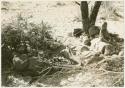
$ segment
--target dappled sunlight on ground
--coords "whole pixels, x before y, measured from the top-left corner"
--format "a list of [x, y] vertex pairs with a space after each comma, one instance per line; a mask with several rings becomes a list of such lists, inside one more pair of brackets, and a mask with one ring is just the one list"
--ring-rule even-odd
[[[81, 19], [80, 7], [76, 4], [73, 2], [63, 2], [59, 4], [58, 3], [60, 2], [25, 2], [27, 3], [19, 2], [12, 2], [7, 5], [8, 10], [2, 10], [2, 15], [1, 13], [2, 20], [2, 24], [11, 23], [12, 20], [15, 20], [15, 16], [16, 18], [18, 14], [21, 13], [23, 17], [26, 17], [28, 22], [31, 23], [39, 24], [42, 20], [45, 22], [46, 22], [52, 26], [52, 32], [53, 38], [54, 38], [60, 41], [65, 45], [67, 45], [71, 47], [75, 47], [77, 52], [76, 56], [77, 55], [79, 55], [81, 47], [84, 45], [82, 40], [84, 39], [80, 38], [77, 38], [73, 37], [73, 32], [75, 28], [82, 28], [82, 24], [81, 21], [78, 20]], [[117, 75], [119, 76], [119, 74], [115, 74], [115, 72], [111, 77], [107, 72], [106, 76], [102, 71], [98, 71], [94, 69], [93, 71], [88, 70], [86, 72], [83, 70], [76, 74], [73, 72], [70, 73], [70, 76], [65, 77], [67, 78], [62, 78], [58, 86], [77, 86], [82, 87], [80, 86], [89, 87], [97, 87], [108, 86], [110, 87], [114, 83], [112, 79]], [[108, 26], [108, 30], [109, 32], [119, 34], [119, 35], [122, 39], [124, 36], [124, 34], [123, 21], [119, 21], [107, 20]], [[10, 80], [13, 80], [13, 84], [9, 86], [15, 85], [13, 86], [21, 86], [19, 87], [25, 86], [29, 86], [27, 81], [24, 80], [24, 78], [18, 77], [17, 78], [12, 76], [10, 76]], [[32, 85], [32, 87], [36, 86], [49, 86], [45, 84], [43, 84], [38, 82], [38, 83]], [[96, 25], [101, 26], [102, 24], [102, 23], [98, 17]], [[69, 37], [69, 32], [72, 35], [70, 36]], [[31, 79], [30, 77], [28, 78], [27, 76], [27, 79]], [[101, 14], [99, 14], [99, 18]], [[120, 75], [124, 75], [122, 74], [120, 73]]]

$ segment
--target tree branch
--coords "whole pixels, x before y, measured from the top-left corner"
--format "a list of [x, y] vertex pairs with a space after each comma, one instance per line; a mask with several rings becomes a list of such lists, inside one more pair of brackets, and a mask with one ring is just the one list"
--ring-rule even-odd
[[81, 1], [81, 6], [80, 4], [82, 18], [83, 30], [84, 33], [85, 31], [85, 34], [88, 34], [89, 22], [89, 16], [88, 18], [89, 14], [88, 9], [88, 5], [87, 1]]
[[96, 1], [91, 14], [90, 15], [90, 19], [91, 25], [95, 25], [95, 23], [99, 9], [102, 1]]
[[75, 2], [76, 4], [80, 6], [80, 2], [79, 4], [76, 0]]

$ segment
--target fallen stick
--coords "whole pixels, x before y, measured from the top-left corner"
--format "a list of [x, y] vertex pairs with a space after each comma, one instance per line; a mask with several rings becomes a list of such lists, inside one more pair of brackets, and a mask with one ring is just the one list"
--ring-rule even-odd
[[104, 73], [100, 75], [108, 74], [109, 73], [120, 74], [124, 74], [124, 72], [118, 72], [105, 70], [106, 69], [100, 68], [102, 69], [98, 69], [104, 71]]
[[[32, 79], [29, 83], [30, 86], [33, 82], [39, 81], [41, 78], [45, 77], [50, 71], [51, 71], [52, 67], [50, 68], [49, 66], [48, 68], [42, 71], [41, 70], [41, 74], [38, 76], [32, 77]], [[48, 71], [44, 74], [41, 76], [42, 73], [43, 72], [46, 70], [48, 69]], [[32, 80], [35, 79], [36, 78], [36, 80]], [[39, 79], [39, 77], [40, 77], [40, 78]]]
[[75, 69], [79, 68], [79, 69], [84, 67], [77, 65], [62, 65], [60, 66], [52, 66], [56, 68], [60, 68], [71, 69]]

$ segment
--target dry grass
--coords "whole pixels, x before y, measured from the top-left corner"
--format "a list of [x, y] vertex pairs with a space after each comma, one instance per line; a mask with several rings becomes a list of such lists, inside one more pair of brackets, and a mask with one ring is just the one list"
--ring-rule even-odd
[[[68, 36], [68, 33], [72, 33], [74, 28], [80, 28], [82, 27], [80, 11], [80, 7], [72, 2], [50, 2], [25, 2], [27, 3], [19, 2], [13, 2], [9, 3], [4, 3], [6, 7], [2, 6], [2, 29], [7, 26], [10, 25], [10, 26], [19, 28], [17, 23], [17, 16], [21, 16], [19, 15], [21, 13], [23, 17], [23, 23], [20, 23], [24, 26], [21, 29], [24, 31], [23, 29], [29, 29], [33, 27], [28, 26], [27, 28], [27, 24], [31, 24], [35, 28], [40, 30], [45, 28], [44, 32], [46, 32], [47, 27], [51, 28], [47, 25], [48, 24], [51, 24], [52, 28], [51, 27], [52, 34], [51, 34], [54, 39], [63, 43], [63, 45], [68, 45], [71, 47], [76, 47], [76, 51], [78, 56], [80, 53], [80, 49], [84, 43], [80, 40], [84, 40], [82, 38], [80, 39]], [[17, 74], [8, 76], [9, 78], [8, 82], [10, 83], [8, 86], [22, 87], [27, 86], [27, 87], [32, 86], [42, 86], [40, 87], [47, 86], [70, 86], [95, 87], [107, 87], [118, 86], [122, 86], [124, 85], [123, 81], [123, 72], [117, 72], [109, 71], [102, 69], [95, 68], [97, 64], [96, 65], [92, 66], [94, 65], [89, 66], [84, 69], [78, 69], [68, 68], [66, 67], [52, 75], [49, 76], [45, 74], [39, 78], [36, 82], [31, 85], [28, 84], [31, 79], [31, 77], [24, 77]], [[101, 10], [98, 16], [96, 25], [101, 25], [102, 23], [100, 20], [101, 16], [106, 17], [108, 24], [108, 30], [113, 33], [115, 32], [119, 34], [122, 38], [124, 35], [123, 26], [123, 22], [121, 21], [114, 21], [114, 19], [108, 20], [109, 19], [108, 17], [111, 17], [115, 9], [111, 7], [107, 8], [111, 10], [109, 14], [104, 14], [105, 9], [101, 8]], [[45, 23], [41, 23], [42, 20], [48, 23], [46, 24]], [[41, 27], [40, 23], [41, 24], [43, 25]], [[121, 11], [123, 13], [122, 8]], [[19, 18], [22, 19], [21, 17]]]

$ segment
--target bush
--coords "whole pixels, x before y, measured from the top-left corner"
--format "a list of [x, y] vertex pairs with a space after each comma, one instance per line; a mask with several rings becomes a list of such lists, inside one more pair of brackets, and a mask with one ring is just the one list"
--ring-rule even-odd
[[[20, 13], [17, 17], [17, 20], [8, 24], [3, 24], [2, 31], [2, 45], [5, 46], [6, 44], [7, 48], [9, 46], [11, 50], [10, 52], [14, 54], [18, 54], [19, 58], [22, 54], [25, 54], [29, 56], [30, 57], [34, 56], [36, 57], [40, 56], [39, 58], [51, 64], [51, 63], [53, 64], [59, 62], [60, 62], [59, 58], [63, 57], [60, 53], [61, 50], [65, 49], [65, 46], [57, 40], [53, 39], [51, 29], [52, 27], [46, 23], [42, 21], [40, 24], [28, 23], [27, 18], [22, 17], [22, 16]], [[43, 51], [43, 55], [41, 57], [39, 53], [39, 52]], [[3, 51], [2, 53], [4, 53]]]

